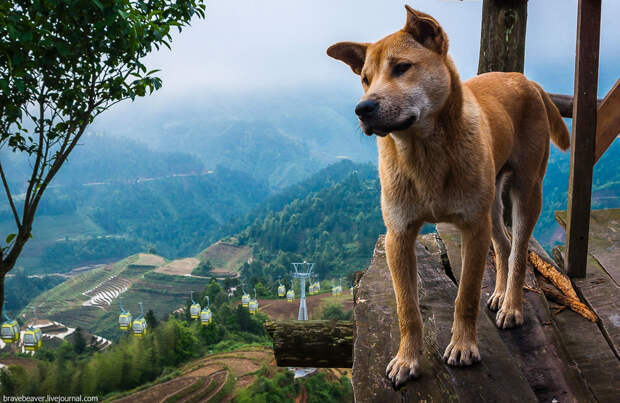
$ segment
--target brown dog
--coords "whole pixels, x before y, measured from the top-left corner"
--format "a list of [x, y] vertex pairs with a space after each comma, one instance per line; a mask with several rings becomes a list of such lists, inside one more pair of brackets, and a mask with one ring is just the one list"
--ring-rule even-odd
[[[569, 147], [569, 133], [556, 107], [540, 86], [517, 73], [484, 73], [462, 84], [453, 62], [448, 54], [448, 38], [438, 22], [430, 16], [406, 6], [407, 20], [405, 27], [373, 44], [345, 42], [335, 44], [327, 50], [327, 54], [348, 64], [361, 78], [364, 94], [355, 110], [364, 133], [377, 135], [382, 211], [387, 230], [386, 251], [396, 296], [401, 338], [399, 350], [387, 367], [386, 373], [396, 389], [418, 375], [423, 343], [423, 324], [418, 304], [417, 275], [414, 243], [423, 222], [451, 222], [462, 231], [462, 270], [456, 302], [451, 342], [445, 350], [444, 359], [451, 365], [469, 365], [480, 359], [476, 328], [484, 263], [492, 240], [497, 259], [497, 278], [494, 292], [488, 301], [489, 309], [497, 310], [496, 325], [503, 330], [523, 324], [522, 296], [528, 241], [540, 213], [542, 184], [549, 152], [549, 138], [562, 150]], [[510, 194], [513, 206], [511, 240], [507, 237], [502, 219], [501, 190], [507, 175], [511, 175]]]

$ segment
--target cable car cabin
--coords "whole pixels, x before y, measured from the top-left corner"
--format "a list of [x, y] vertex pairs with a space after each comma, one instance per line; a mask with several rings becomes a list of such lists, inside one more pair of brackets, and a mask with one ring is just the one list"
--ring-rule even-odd
[[139, 318], [134, 321], [132, 325], [132, 332], [134, 336], [139, 337], [146, 335], [147, 331], [147, 323], [145, 319], [146, 318]]
[[204, 326], [208, 325], [212, 323], [212, 313], [210, 309], [208, 307], [206, 310], [202, 310], [200, 314], [200, 321], [202, 326]]
[[118, 322], [120, 330], [127, 331], [132, 327], [133, 317], [132, 319], [132, 315], [130, 312], [120, 313], [118, 320]]
[[243, 307], [247, 307], [249, 306], [250, 298], [249, 294], [244, 294], [242, 297], [242, 305]]
[[12, 343], [18, 341], [20, 338], [20, 330], [19, 325], [16, 320], [8, 320], [2, 323], [0, 333], [0, 337], [4, 343]]
[[196, 303], [197, 304], [192, 304], [190, 307], [190, 317], [193, 319], [197, 319], [199, 316], [201, 311], [201, 307], [200, 305]]
[[287, 299], [288, 302], [292, 302], [295, 297], [295, 293], [294, 290], [290, 289], [287, 293], [286, 295]]
[[249, 310], [250, 314], [255, 314], [258, 310], [258, 302], [256, 299], [252, 299], [249, 303]]
[[26, 351], [35, 351], [42, 347], [42, 333], [40, 328], [29, 328], [24, 331], [23, 340], [23, 344]]
[[279, 285], [278, 290], [278, 296], [280, 297], [284, 297], [286, 294], [286, 289], [284, 285]]

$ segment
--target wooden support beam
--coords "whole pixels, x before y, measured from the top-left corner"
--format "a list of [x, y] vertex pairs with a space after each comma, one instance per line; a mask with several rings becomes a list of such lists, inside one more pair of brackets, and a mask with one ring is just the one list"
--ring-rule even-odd
[[601, 0], [579, 0], [575, 73], [575, 95], [574, 100], [569, 179], [568, 208], [569, 216], [567, 230], [567, 275], [574, 277], [584, 277], [586, 273], [589, 219], [591, 200], [592, 175], [593, 171], [596, 133], [597, 111], [597, 92], [600, 34]]
[[351, 368], [353, 364], [353, 338], [354, 326], [353, 321], [338, 321], [320, 320], [300, 321], [288, 320], [289, 321], [266, 322], [265, 327], [273, 340], [275, 358], [278, 366], [329, 368]]
[[595, 146], [595, 153], [594, 162], [596, 163], [608, 148], [620, 132], [620, 77], [613, 87], [607, 94], [598, 108], [597, 115], [597, 130]]

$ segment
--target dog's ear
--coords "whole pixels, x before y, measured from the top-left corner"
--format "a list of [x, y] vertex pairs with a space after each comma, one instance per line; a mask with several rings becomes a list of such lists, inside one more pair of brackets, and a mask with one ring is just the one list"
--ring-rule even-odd
[[405, 26], [403, 30], [413, 36], [415, 40], [427, 48], [432, 50], [442, 55], [446, 55], [448, 50], [448, 38], [444, 31], [436, 20], [428, 14], [415, 10], [408, 5], [405, 5], [407, 13], [407, 18]]
[[331, 57], [340, 60], [349, 65], [355, 74], [360, 74], [365, 61], [368, 44], [366, 43], [344, 42], [339, 42], [329, 47], [326, 52]]

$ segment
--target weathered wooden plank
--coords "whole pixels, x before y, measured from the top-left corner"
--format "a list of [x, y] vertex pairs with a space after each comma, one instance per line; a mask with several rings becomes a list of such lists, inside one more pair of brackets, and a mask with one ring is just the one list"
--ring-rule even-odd
[[[592, 210], [590, 214], [588, 242], [588, 251], [599, 263], [614, 281], [616, 285], [620, 285], [620, 209], [603, 209], [599, 210]], [[557, 211], [555, 214], [556, 221], [565, 228], [567, 220], [566, 211]]]
[[356, 402], [435, 401], [493, 402], [498, 401], [535, 401], [536, 397], [522, 374], [514, 364], [510, 353], [501, 341], [494, 326], [486, 316], [481, 315], [479, 323], [479, 345], [482, 357], [481, 363], [468, 368], [451, 368], [442, 361], [443, 350], [450, 340], [456, 286], [445, 274], [437, 249], [431, 254], [420, 243], [416, 244], [420, 290], [420, 302], [425, 328], [425, 346], [421, 364], [422, 378], [411, 382], [399, 392], [394, 392], [385, 376], [385, 368], [398, 349], [399, 333], [395, 297], [385, 255], [383, 237], [376, 244], [371, 265], [359, 282], [356, 292], [355, 316], [356, 330], [354, 346], [353, 385]]
[[596, 163], [608, 148], [620, 132], [620, 77], [605, 97], [602, 103], [598, 106], [597, 117], [597, 131], [595, 145], [595, 155], [594, 162]]
[[[539, 401], [550, 401], [554, 399], [561, 401], [593, 401], [593, 397], [576, 370], [569, 363], [569, 358], [560, 338], [552, 325], [551, 314], [544, 295], [540, 291], [532, 267], [528, 264], [526, 275], [526, 286], [540, 292], [524, 291], [524, 325], [515, 329], [498, 331], [502, 340], [509, 350], [517, 366], [523, 373]], [[461, 273], [460, 233], [454, 226], [440, 223], [437, 227], [441, 239], [444, 243], [452, 271], [456, 273]], [[482, 284], [481, 314], [487, 315], [491, 322], [495, 322], [495, 313], [486, 308], [486, 301], [494, 291], [496, 270], [492, 255], [489, 254]], [[535, 240], [530, 240], [531, 248], [537, 251], [542, 249]]]
[[567, 231], [567, 274], [572, 277], [584, 277], [586, 268], [589, 217], [591, 198], [592, 177], [596, 134], [598, 69], [600, 32], [601, 0], [579, 0], [577, 32], [577, 44], [575, 70], [575, 101], [573, 115], [569, 177], [568, 206], [569, 216]]
[[[596, 314], [600, 320], [599, 327], [607, 340], [614, 354], [620, 359], [620, 288], [596, 260], [589, 254], [587, 265], [587, 273], [585, 278], [577, 278], [572, 280], [574, 286], [577, 292], [585, 302]], [[565, 247], [560, 247], [556, 249], [559, 253], [559, 258], [564, 260], [565, 252]]]
[[274, 354], [278, 366], [312, 367], [327, 368], [352, 368], [353, 344], [353, 331], [354, 325], [352, 321], [333, 321], [323, 320], [301, 321], [287, 320], [289, 321], [266, 322], [265, 327], [273, 340]]
[[[620, 362], [611, 347], [609, 338], [602, 333], [600, 328], [601, 324], [589, 322], [576, 313], [569, 310], [565, 310], [554, 316], [554, 321], [560, 331], [561, 336], [569, 354], [582, 373], [595, 397], [601, 402], [617, 401], [620, 394]], [[585, 294], [581, 292], [581, 285], [587, 284], [586, 289], [600, 281], [602, 272], [597, 270], [592, 264], [597, 262], [590, 258], [586, 279], [572, 279], [578, 293]], [[560, 259], [564, 259], [565, 248], [556, 248]], [[613, 319], [613, 311], [611, 321], [617, 322], [618, 308]], [[603, 320], [601, 313], [597, 311], [597, 315]], [[616, 296], [615, 304], [619, 303]], [[589, 305], [596, 310], [595, 306]]]

